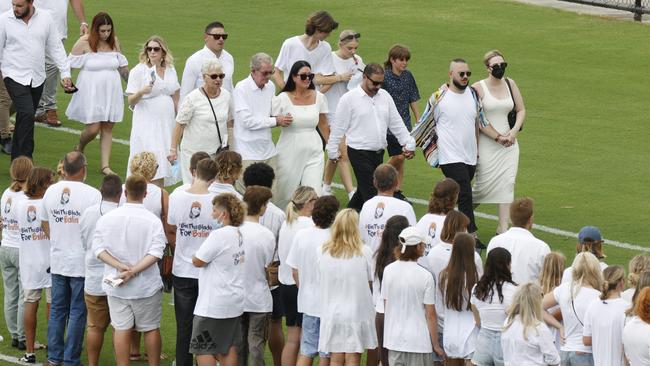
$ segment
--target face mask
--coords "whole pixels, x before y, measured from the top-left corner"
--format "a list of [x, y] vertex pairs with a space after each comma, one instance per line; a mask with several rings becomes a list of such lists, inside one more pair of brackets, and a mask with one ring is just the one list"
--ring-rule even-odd
[[454, 79], [453, 81], [452, 79], [453, 84], [459, 89], [461, 90], [465, 90], [469, 84], [466, 84], [464, 85]]
[[220, 218], [215, 218], [213, 222], [213, 230], [215, 230], [223, 227], [224, 225], [224, 223], [222, 219]]
[[505, 71], [505, 67], [501, 67], [500, 65], [496, 65], [492, 67], [491, 74], [494, 77], [498, 79], [502, 79], [504, 77]]

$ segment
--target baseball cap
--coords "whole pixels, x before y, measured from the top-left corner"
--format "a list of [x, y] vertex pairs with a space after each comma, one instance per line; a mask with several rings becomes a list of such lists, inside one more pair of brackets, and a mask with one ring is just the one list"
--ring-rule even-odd
[[597, 227], [593, 226], [584, 226], [580, 231], [578, 235], [579, 243], [583, 243], [589, 240], [590, 241], [601, 241], [602, 239], [601, 233], [599, 229]]
[[399, 239], [402, 246], [401, 252], [404, 253], [406, 249], [406, 246], [412, 246], [417, 245], [421, 243], [425, 243], [426, 244], [430, 243], [430, 237], [424, 234], [419, 230], [415, 227], [408, 227], [403, 229], [399, 235]]

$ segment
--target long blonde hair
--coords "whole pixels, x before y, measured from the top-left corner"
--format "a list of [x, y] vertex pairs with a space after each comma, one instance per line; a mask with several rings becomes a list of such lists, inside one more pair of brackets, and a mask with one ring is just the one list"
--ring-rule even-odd
[[534, 283], [526, 283], [519, 286], [514, 295], [511, 306], [508, 308], [507, 313], [508, 314], [504, 328], [505, 331], [511, 326], [518, 315], [523, 326], [523, 335], [525, 340], [528, 340], [528, 333], [531, 329], [535, 329], [541, 323], [543, 318], [542, 301], [542, 290], [540, 286]]
[[333, 258], [350, 258], [362, 255], [362, 250], [363, 244], [359, 230], [359, 215], [355, 210], [347, 208], [341, 211], [337, 214], [332, 227], [332, 235], [330, 240], [323, 245], [323, 252], [328, 252]]
[[556, 287], [560, 285], [565, 265], [566, 259], [562, 253], [558, 252], [551, 252], [545, 256], [539, 279], [543, 294], [550, 293]]
[[598, 258], [590, 252], [582, 252], [577, 255], [572, 264], [572, 271], [571, 292], [572, 298], [576, 297], [582, 287], [589, 286], [599, 291], [602, 287], [603, 282], [603, 277]]
[[299, 217], [299, 212], [306, 204], [312, 200], [316, 200], [318, 197], [315, 191], [312, 187], [306, 186], [299, 186], [294, 192], [292, 196], [291, 200], [286, 207], [285, 213], [286, 215], [286, 223], [291, 224]]

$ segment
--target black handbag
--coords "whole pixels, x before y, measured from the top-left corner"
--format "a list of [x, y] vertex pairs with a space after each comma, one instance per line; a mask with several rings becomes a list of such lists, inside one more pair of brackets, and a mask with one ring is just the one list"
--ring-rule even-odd
[[214, 155], [216, 155], [223, 151], [229, 150], [229, 146], [227, 145], [224, 146], [222, 137], [218, 123], [217, 117], [210, 99], [206, 92], [204, 88], [202, 88], [202, 90], [208, 101], [214, 117], [215, 123], [217, 129], [219, 140], [220, 145], [217, 149]]
[[[515, 102], [510, 83], [508, 78], [505, 78], [505, 81], [509, 90], [511, 98], [513, 102], [513, 109], [508, 113], [507, 117], [510, 129], [511, 129], [515, 126], [516, 122], [516, 118], [517, 114], [516, 109], [516, 102]], [[522, 125], [519, 130], [520, 132], [523, 128], [523, 125]]]

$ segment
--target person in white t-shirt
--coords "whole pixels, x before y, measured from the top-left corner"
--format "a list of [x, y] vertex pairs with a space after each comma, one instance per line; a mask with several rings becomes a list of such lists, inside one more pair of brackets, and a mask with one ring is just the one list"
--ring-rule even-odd
[[[586, 312], [589, 305], [601, 295], [600, 289], [603, 283], [602, 272], [597, 258], [592, 253], [584, 252], [577, 255], [572, 266], [573, 278], [571, 282], [563, 283], [550, 293], [545, 295], [543, 301], [543, 307], [546, 311], [545, 319], [548, 324], [559, 329], [566, 341], [559, 347], [563, 365], [572, 366], [593, 364], [592, 347], [583, 344], [583, 330]], [[548, 310], [559, 304], [564, 325], [563, 327], [549, 314]]]
[[0, 202], [0, 217], [2, 224], [2, 244], [0, 248], [0, 267], [2, 271], [4, 299], [4, 317], [8, 332], [12, 338], [11, 343], [12, 347], [24, 349], [25, 343], [25, 336], [23, 323], [24, 299], [20, 276], [19, 255], [20, 241], [20, 233], [17, 219], [14, 214], [18, 203], [26, 198], [23, 191], [26, 181], [33, 166], [32, 160], [27, 157], [18, 157], [12, 161], [10, 169], [11, 185], [3, 192]]
[[381, 291], [381, 299], [384, 303], [385, 311], [384, 336], [384, 347], [389, 350], [389, 363], [393, 365], [410, 365], [431, 366], [433, 362], [433, 351], [440, 357], [444, 357], [444, 351], [439, 345], [435, 307], [435, 282], [432, 275], [425, 269], [417, 264], [417, 259], [423, 255], [426, 242], [431, 239], [414, 227], [407, 227], [400, 234], [401, 251], [396, 251], [396, 261], [387, 266], [384, 270]]
[[213, 158], [217, 166], [217, 173], [214, 180], [210, 185], [208, 189], [213, 194], [231, 193], [241, 200], [243, 196], [235, 189], [234, 184], [239, 178], [242, 172], [242, 159], [240, 154], [236, 152], [228, 150], [220, 152]]
[[102, 287], [103, 279], [104, 263], [94, 255], [93, 240], [97, 221], [106, 214], [118, 208], [122, 191], [122, 182], [119, 176], [111, 174], [104, 177], [100, 190], [102, 197], [101, 202], [85, 210], [81, 217], [81, 238], [86, 251], [85, 264], [84, 298], [87, 310], [87, 349], [89, 366], [99, 366], [99, 360], [106, 330], [110, 324], [110, 316], [107, 296]]
[[394, 215], [401, 215], [406, 216], [412, 226], [416, 225], [416, 219], [414, 211], [410, 203], [393, 197], [398, 185], [398, 177], [397, 170], [392, 166], [388, 164], [381, 164], [375, 170], [373, 176], [373, 183], [379, 194], [364, 203], [359, 215], [359, 227], [364, 244], [370, 248], [373, 253], [377, 250], [387, 220]]
[[621, 293], [621, 298], [622, 298], [631, 303], [639, 278], [642, 273], [646, 271], [650, 271], [650, 256], [639, 254], [632, 258], [629, 263], [628, 268], [628, 276], [629, 288]]
[[287, 258], [287, 263], [292, 269], [292, 274], [298, 288], [298, 312], [303, 314], [302, 328], [300, 346], [300, 353], [297, 364], [299, 366], [311, 366], [316, 355], [320, 356], [319, 366], [325, 366], [329, 365], [329, 354], [318, 352], [318, 344], [320, 328], [320, 274], [318, 266], [318, 252], [323, 244], [331, 238], [331, 227], [339, 207], [339, 203], [335, 196], [322, 196], [315, 201], [312, 213], [312, 219], [315, 225], [301, 230], [296, 233], [290, 252]]
[[527, 283], [520, 286], [514, 294], [511, 307], [501, 336], [501, 343], [504, 365], [509, 366], [529, 365], [534, 366], [556, 366], [560, 364], [561, 358], [553, 342], [554, 337], [543, 320], [542, 299], [542, 292], [540, 287], [533, 283]]
[[20, 279], [24, 293], [24, 323], [26, 338], [26, 354], [18, 360], [29, 363], [36, 363], [35, 344], [37, 313], [43, 290], [45, 290], [48, 307], [47, 311], [49, 316], [49, 306], [51, 302], [51, 277], [49, 272], [50, 264], [50, 244], [49, 239], [42, 230], [41, 223], [38, 217], [38, 213], [42, 208], [42, 198], [46, 190], [54, 181], [54, 174], [49, 168], [35, 167], [31, 171], [26, 183], [25, 192], [27, 199], [19, 201], [14, 208], [20, 231], [21, 242], [19, 251], [20, 273]]
[[511, 255], [505, 248], [496, 248], [488, 254], [485, 266], [485, 273], [479, 280], [472, 290], [472, 295], [470, 301], [476, 323], [480, 328], [472, 361], [473, 365], [488, 365], [503, 366], [504, 362], [501, 347], [501, 331], [517, 285], [512, 281], [511, 266]]
[[178, 186], [171, 192], [173, 193], [179, 190], [186, 190], [191, 187], [192, 183], [196, 176], [196, 171], [197, 165], [199, 161], [210, 157], [209, 153], [202, 151], [200, 151], [193, 154], [190, 159], [189, 169], [192, 177], [192, 182], [186, 183]]
[[[93, 248], [98, 259], [104, 262], [104, 282], [101, 287], [107, 293], [111, 322], [114, 332], [115, 357], [117, 365], [129, 365], [132, 331], [144, 332], [145, 348], [150, 360], [159, 360], [161, 349], [160, 324], [162, 313], [162, 282], [159, 270], [156, 264], [162, 257], [166, 242], [163, 226], [159, 218], [145, 208], [143, 202], [147, 187], [147, 180], [139, 174], [133, 174], [126, 180], [125, 187], [128, 202], [103, 216], [98, 220], [93, 241]], [[115, 238], [124, 238], [116, 241]]]
[[638, 297], [638, 301], [635, 307], [636, 316], [631, 319], [625, 326], [623, 333], [623, 343], [626, 357], [629, 362], [630, 366], [644, 366], [650, 364], [650, 288], [644, 288], [640, 293]]
[[40, 217], [44, 231], [50, 237], [51, 253], [52, 297], [51, 312], [48, 325], [48, 363], [61, 364], [64, 359], [64, 348], [72, 351], [65, 352], [65, 359], [71, 364], [79, 364], [87, 316], [84, 297], [85, 251], [81, 235], [80, 219], [85, 209], [101, 202], [101, 195], [98, 190], [84, 183], [87, 172], [87, 163], [84, 155], [79, 152], [70, 152], [63, 158], [63, 168], [65, 179], [48, 187], [43, 199], [43, 210]]
[[440, 237], [447, 213], [455, 208], [460, 188], [457, 182], [450, 178], [445, 178], [438, 182], [432, 191], [428, 206], [428, 210], [426, 214], [420, 218], [416, 225], [419, 230], [427, 235], [430, 239], [429, 243], [425, 247], [424, 257], [425, 259], [431, 249], [441, 242]]
[[650, 287], [650, 271], [646, 271], [640, 274], [634, 293], [632, 297], [631, 306], [627, 309], [626, 314], [628, 320], [636, 315], [635, 310], [639, 295], [642, 290], [646, 287]]
[[217, 222], [218, 229], [213, 230], [192, 258], [193, 265], [199, 268], [199, 294], [194, 312], [190, 350], [195, 356], [199, 366], [215, 365], [215, 359], [223, 366], [237, 366], [237, 349], [242, 340], [241, 317], [244, 311], [245, 295], [245, 251], [243, 237], [239, 228], [243, 223], [246, 210], [243, 202], [231, 193], [224, 193], [216, 196], [213, 200], [212, 216]]
[[[589, 252], [599, 259], [601, 271], [603, 271], [607, 268], [607, 264], [602, 261], [606, 257], [603, 251], [602, 245], [603, 243], [601, 232], [597, 227], [591, 226], [584, 226], [579, 232], [578, 237], [578, 241], [576, 245], [576, 254], [584, 252]], [[562, 279], [562, 283], [568, 282], [572, 282], [572, 267], [567, 267], [564, 272]]]
[[272, 298], [268, 282], [266, 278], [266, 268], [273, 260], [276, 243], [274, 235], [270, 230], [259, 223], [260, 216], [263, 214], [272, 195], [271, 191], [268, 187], [251, 186], [246, 189], [243, 200], [246, 205], [247, 211], [244, 221], [240, 228], [246, 254], [246, 259], [244, 263], [244, 285], [245, 289], [244, 312], [242, 316], [242, 323], [243, 343], [239, 349], [238, 358], [240, 364], [248, 364], [249, 356], [251, 365], [264, 366], [264, 351], [268, 336], [269, 322], [273, 306]]
[[[539, 284], [542, 289], [542, 294], [545, 295], [553, 292], [555, 288], [561, 284], [562, 274], [565, 267], [566, 258], [561, 252], [551, 252], [545, 256], [539, 280]], [[562, 323], [562, 318], [560, 306], [558, 305], [547, 310], [558, 322]], [[560, 333], [558, 329], [554, 327], [549, 327], [555, 339], [555, 344], [558, 351], [562, 342]]]
[[216, 228], [216, 224], [211, 214], [212, 200], [216, 195], [208, 191], [208, 187], [213, 181], [217, 171], [217, 165], [211, 158], [205, 158], [197, 163], [193, 183], [188, 189], [175, 191], [170, 196], [168, 222], [176, 234], [174, 257], [172, 269], [174, 293], [174, 309], [176, 321], [176, 366], [193, 366], [193, 357], [189, 350], [189, 345], [192, 333], [193, 311], [195, 307], [199, 291], [198, 283], [199, 271], [192, 263], [192, 257], [210, 233]]
[[583, 343], [587, 346], [592, 346], [594, 362], [594, 366], [623, 366], [624, 362], [622, 338], [623, 329], [625, 324], [625, 312], [630, 303], [621, 298], [620, 295], [625, 286], [625, 269], [621, 266], [610, 266], [603, 272], [604, 282], [600, 299], [593, 300], [587, 309], [585, 314], [583, 334]]
[[507, 249], [512, 254], [512, 278], [514, 282], [519, 283], [534, 282], [538, 281], [544, 258], [550, 251], [550, 247], [546, 243], [539, 239], [535, 238], [531, 231], [534, 219], [533, 207], [534, 201], [529, 198], [519, 198], [510, 204], [510, 216], [513, 226], [509, 230], [502, 234], [496, 236], [491, 239], [488, 245], [487, 251], [488, 253], [493, 249], [499, 247]]
[[[340, 80], [340, 76], [333, 74], [335, 72], [331, 57], [331, 46], [325, 40], [330, 34], [334, 30], [338, 28], [338, 24], [327, 11], [317, 11], [309, 16], [305, 25], [305, 33], [301, 35], [289, 38], [284, 41], [275, 64], [276, 70], [273, 77], [278, 89], [283, 89], [288, 78], [291, 67], [296, 61], [303, 60], [307, 61], [312, 67], [312, 71], [315, 75], [314, 84], [321, 88], [321, 86], [330, 85]], [[323, 93], [328, 89], [321, 89]]]

